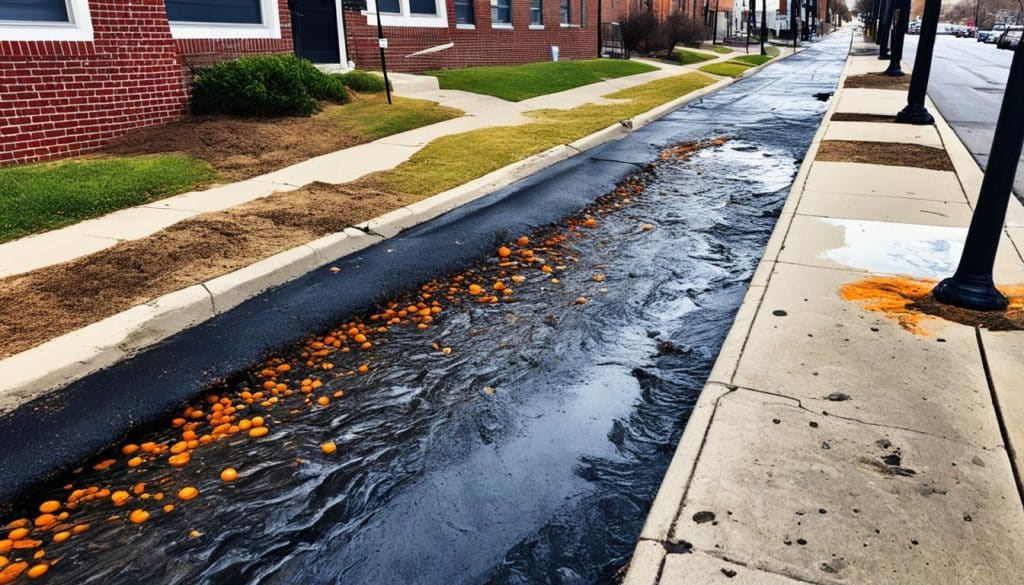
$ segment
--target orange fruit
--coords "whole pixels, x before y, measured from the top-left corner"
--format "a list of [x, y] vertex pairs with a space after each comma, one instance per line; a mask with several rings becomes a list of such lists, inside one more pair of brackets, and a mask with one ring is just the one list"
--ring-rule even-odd
[[32, 567], [27, 571], [26, 575], [31, 579], [36, 579], [42, 576], [47, 572], [49, 568], [48, 564], [42, 563], [44, 564], [38, 564]]
[[60, 509], [61, 503], [57, 501], [53, 500], [49, 500], [42, 503], [39, 507], [39, 511], [42, 513], [51, 513], [55, 512]]
[[14, 582], [28, 567], [28, 563], [23, 561], [19, 562], [13, 563], [0, 570], [0, 585], [5, 585]]
[[129, 516], [129, 520], [133, 523], [140, 524], [144, 522], [149, 518], [149, 513], [146, 511], [141, 509], [133, 510]]
[[53, 537], [53, 542], [58, 543], [63, 542], [72, 536], [70, 531], [60, 531], [62, 532], [55, 533]]
[[506, 258], [512, 255], [512, 251], [508, 247], [502, 246], [498, 250], [498, 256], [501, 258]]
[[174, 505], [172, 504], [167, 504], [162, 508], [165, 513], [169, 513], [173, 511], [174, 509]]
[[263, 417], [260, 416], [256, 416], [251, 419], [252, 426], [255, 427], [260, 427], [264, 426], [265, 422]]
[[168, 464], [174, 467], [182, 467], [186, 465], [190, 462], [190, 457], [189, 453], [185, 452], [185, 453], [176, 454], [168, 458]]
[[326, 406], [330, 403], [330, 399], [326, 396], [322, 396], [317, 399], [317, 404], [321, 406]]
[[238, 477], [237, 471], [233, 468], [230, 467], [223, 470], [220, 475], [222, 481], [229, 482], [233, 481]]
[[115, 506], [121, 505], [127, 501], [130, 497], [128, 491], [119, 490], [112, 493], [111, 498]]
[[253, 427], [249, 432], [249, 437], [253, 438], [257, 438], [267, 435], [268, 431], [267, 427]]
[[576, 299], [576, 304], [584, 304], [588, 301], [587, 300], [586, 298], [581, 296]]
[[335, 442], [329, 442], [323, 443], [320, 447], [322, 452], [325, 454], [330, 455], [335, 453], [337, 449]]
[[136, 467], [140, 466], [143, 462], [143, 459], [140, 457], [134, 457], [130, 459], [129, 459], [127, 463], [128, 467]]
[[529, 238], [525, 236], [522, 236], [517, 239], [517, 245], [521, 247], [529, 244]]
[[17, 541], [22, 539], [29, 535], [29, 531], [27, 528], [17, 528], [9, 532], [8, 539], [12, 541]]
[[139, 449], [138, 445], [132, 444], [127, 444], [122, 449], [122, 453], [125, 455], [131, 455], [137, 452]]
[[186, 501], [193, 499], [199, 495], [198, 490], [194, 487], [189, 486], [181, 489], [178, 494], [179, 499]]
[[369, 372], [369, 366], [366, 364], [362, 364], [358, 366], [357, 370], [361, 373], [365, 373]]

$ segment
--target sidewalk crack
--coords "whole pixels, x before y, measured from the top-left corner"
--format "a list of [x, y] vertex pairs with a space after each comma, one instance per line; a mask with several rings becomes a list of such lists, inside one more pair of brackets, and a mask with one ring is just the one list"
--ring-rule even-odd
[[1024, 483], [1022, 483], [1021, 472], [1017, 465], [1016, 451], [1010, 440], [1009, 434], [1002, 411], [984, 344], [980, 327], [975, 329], [979, 350], [985, 374], [1000, 433], [1009, 462], [1010, 468], [1016, 484], [1018, 495], [1021, 505], [1024, 506]]

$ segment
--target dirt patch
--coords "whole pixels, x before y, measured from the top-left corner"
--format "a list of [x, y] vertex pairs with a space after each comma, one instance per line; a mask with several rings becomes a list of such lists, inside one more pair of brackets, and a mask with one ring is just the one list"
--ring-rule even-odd
[[1024, 284], [1007, 285], [997, 287], [1009, 298], [1009, 307], [1004, 311], [973, 311], [939, 303], [930, 292], [937, 282], [931, 279], [914, 279], [903, 277], [872, 277], [842, 286], [840, 294], [845, 300], [859, 303], [865, 310], [882, 313], [888, 318], [896, 320], [902, 328], [919, 335], [927, 335], [931, 333], [927, 325], [929, 320], [940, 319], [970, 326], [984, 328], [994, 331], [1024, 330]]
[[944, 149], [914, 144], [862, 141], [826, 140], [821, 143], [816, 159], [821, 161], [840, 162], [849, 162], [921, 168], [933, 170], [954, 171], [952, 163]]
[[836, 112], [831, 117], [831, 121], [860, 122], [895, 123], [895, 116], [877, 114], [857, 113]]
[[387, 212], [400, 206], [396, 196], [351, 185], [338, 186], [315, 183], [298, 190], [275, 194], [225, 211], [201, 215], [181, 222], [146, 238], [122, 243], [103, 251], [63, 264], [0, 280], [0, 358], [9, 356], [162, 295], [235, 270], [277, 253]]
[[911, 78], [909, 75], [897, 76], [891, 76], [880, 73], [869, 73], [867, 74], [848, 76], [843, 84], [845, 88], [889, 89], [898, 90], [908, 90]]
[[287, 117], [267, 119], [240, 119], [223, 116], [193, 118], [138, 130], [116, 140], [97, 153], [96, 156], [120, 155], [127, 156], [154, 154], [182, 153], [207, 162], [227, 181], [239, 181], [270, 172], [310, 158], [365, 142], [365, 138], [321, 114], [307, 118]]

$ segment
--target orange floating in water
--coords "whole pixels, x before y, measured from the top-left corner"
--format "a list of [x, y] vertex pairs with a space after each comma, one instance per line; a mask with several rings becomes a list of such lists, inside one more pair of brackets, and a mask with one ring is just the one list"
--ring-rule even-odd
[[322, 396], [317, 399], [317, 404], [320, 406], [325, 406], [329, 405], [330, 401], [329, 397], [323, 396]]
[[322, 452], [325, 454], [330, 455], [335, 453], [337, 449], [337, 445], [333, 442], [323, 443], [320, 447]]
[[501, 258], [507, 258], [512, 255], [512, 250], [505, 246], [501, 246], [498, 250], [498, 256]]
[[362, 364], [358, 366], [357, 371], [361, 373], [365, 373], [369, 372], [369, 366], [366, 364]]
[[586, 298], [581, 296], [576, 299], [576, 304], [580, 304], [581, 305], [586, 303], [587, 301], [587, 299]]
[[163, 508], [162, 508], [165, 513], [169, 513], [173, 511], [175, 507], [174, 506], [173, 504], [168, 504], [163, 506]]
[[141, 509], [133, 510], [129, 516], [129, 520], [133, 523], [140, 524], [144, 522], [149, 518], [149, 513], [146, 511]]
[[60, 509], [61, 503], [57, 501], [53, 500], [49, 500], [42, 503], [39, 507], [39, 511], [42, 513], [51, 513], [55, 512]]
[[13, 563], [0, 570], [0, 585], [6, 585], [13, 582], [28, 568], [28, 562], [19, 562]]
[[525, 246], [529, 244], [529, 238], [525, 236], [518, 237], [517, 242], [516, 242], [518, 246]]
[[60, 543], [66, 541], [71, 535], [71, 531], [60, 531], [62, 532], [55, 533], [53, 537], [53, 543]]
[[257, 438], [267, 435], [268, 431], [267, 427], [254, 427], [248, 433], [249, 437], [253, 438]]
[[588, 218], [584, 221], [584, 225], [587, 227], [592, 228], [597, 226], [597, 220], [591, 217], [592, 218]]
[[130, 494], [127, 491], [119, 490], [111, 493], [111, 498], [115, 506], [119, 506], [123, 504], [130, 498]]
[[43, 576], [47, 572], [49, 568], [48, 564], [42, 563], [44, 564], [38, 564], [32, 567], [28, 570], [26, 574], [29, 579], [36, 579]]
[[238, 477], [237, 471], [233, 468], [230, 467], [223, 470], [220, 475], [222, 481], [229, 482], [233, 481]]
[[187, 501], [193, 499], [199, 495], [198, 491], [195, 487], [189, 486], [181, 489], [178, 494], [178, 498], [182, 500]]
[[17, 541], [23, 539], [28, 536], [30, 531], [26, 528], [17, 528], [8, 532], [8, 539], [11, 541]]

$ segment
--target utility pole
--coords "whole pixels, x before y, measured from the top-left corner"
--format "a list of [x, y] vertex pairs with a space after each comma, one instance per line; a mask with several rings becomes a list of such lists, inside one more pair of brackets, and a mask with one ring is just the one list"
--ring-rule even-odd
[[1015, 50], [990, 153], [990, 157], [958, 267], [953, 277], [944, 280], [932, 290], [935, 298], [943, 303], [976, 310], [1004, 310], [1008, 304], [1006, 297], [994, 287], [993, 269], [1018, 163], [1024, 148], [1024, 47], [1021, 42]]

